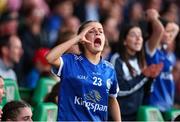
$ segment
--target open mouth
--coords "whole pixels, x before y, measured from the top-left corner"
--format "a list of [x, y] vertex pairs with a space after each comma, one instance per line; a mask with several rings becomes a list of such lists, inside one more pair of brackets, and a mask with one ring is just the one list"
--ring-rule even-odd
[[94, 45], [97, 46], [101, 46], [101, 39], [100, 38], [96, 38], [94, 42]]
[[142, 44], [140, 43], [135, 43], [135, 45], [139, 46], [140, 45]]

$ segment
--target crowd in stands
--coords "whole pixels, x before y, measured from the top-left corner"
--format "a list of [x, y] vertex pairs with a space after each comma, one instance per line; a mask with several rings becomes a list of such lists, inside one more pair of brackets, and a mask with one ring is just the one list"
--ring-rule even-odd
[[[106, 38], [104, 48], [101, 55], [103, 59], [111, 62], [114, 66], [116, 72], [119, 88], [117, 99], [121, 110], [121, 119], [124, 121], [132, 121], [136, 120], [138, 110], [141, 105], [148, 105], [157, 107], [163, 114], [167, 111], [173, 108], [180, 109], [180, 33], [179, 29], [180, 21], [180, 0], [0, 0], [0, 86], [0, 102], [4, 94], [2, 79], [11, 79], [17, 83], [19, 88], [26, 88], [31, 89], [32, 93], [37, 88], [38, 80], [42, 77], [50, 77], [57, 81], [52, 90], [45, 98], [44, 102], [52, 102], [58, 105], [58, 94], [61, 88], [60, 78], [51, 73], [54, 69], [53, 65], [48, 63], [46, 56], [51, 49], [77, 36], [80, 25], [84, 22], [89, 20], [98, 21], [102, 24], [104, 33]], [[17, 116], [21, 112], [19, 109], [17, 114], [10, 116], [6, 115], [8, 110], [17, 105], [16, 109], [21, 108], [26, 108], [22, 111], [28, 111], [27, 120], [31, 122], [32, 113], [29, 109], [30, 100], [28, 104], [22, 101], [14, 101], [6, 104], [0, 111], [0, 116], [1, 120], [18, 120]], [[64, 53], [72, 53], [78, 55], [82, 53], [81, 45], [75, 44]], [[111, 116], [109, 116], [108, 120], [112, 120]], [[1, 114], [2, 112], [6, 114]]]

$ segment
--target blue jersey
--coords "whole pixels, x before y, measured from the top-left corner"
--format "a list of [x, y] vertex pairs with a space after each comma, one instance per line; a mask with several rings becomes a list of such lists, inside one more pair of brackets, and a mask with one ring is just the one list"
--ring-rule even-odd
[[115, 97], [117, 96], [118, 88], [115, 71], [113, 67], [110, 63], [106, 61], [101, 59], [101, 61], [96, 65], [90, 63], [88, 59], [84, 56], [83, 55], [65, 54], [60, 58], [61, 62], [61, 66], [57, 72], [57, 74], [61, 79], [61, 83], [59, 95], [58, 110], [58, 121], [70, 121], [68, 120], [79, 121], [83, 120], [90, 121], [103, 121], [107, 120], [108, 102], [108, 97], [110, 96]]
[[167, 53], [163, 50], [158, 49], [151, 55], [147, 50], [146, 53], [147, 53], [146, 58], [148, 64], [154, 64], [163, 63], [163, 68], [160, 74], [154, 81], [151, 88], [151, 93], [148, 99], [147, 103], [150, 105], [156, 106], [157, 107], [162, 111], [166, 111], [172, 108], [174, 100], [175, 85], [173, 79], [172, 72], [173, 62], [171, 62], [168, 58]]

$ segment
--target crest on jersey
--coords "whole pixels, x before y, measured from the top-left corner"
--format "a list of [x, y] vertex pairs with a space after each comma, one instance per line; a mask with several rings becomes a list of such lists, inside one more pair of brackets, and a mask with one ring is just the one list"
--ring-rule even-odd
[[112, 82], [111, 79], [107, 79], [106, 84], [108, 90], [110, 90]]
[[93, 90], [88, 93], [84, 95], [84, 97], [85, 99], [93, 102], [96, 103], [100, 101], [102, 97], [101, 96], [99, 92], [95, 90]]

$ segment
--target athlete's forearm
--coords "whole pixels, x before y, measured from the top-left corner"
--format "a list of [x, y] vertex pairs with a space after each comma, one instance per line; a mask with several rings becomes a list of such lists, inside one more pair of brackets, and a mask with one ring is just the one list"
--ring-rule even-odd
[[111, 116], [113, 120], [114, 121], [121, 122], [121, 115], [119, 105], [117, 99], [113, 97], [109, 97], [109, 111]]
[[47, 54], [46, 58], [49, 63], [52, 64], [58, 59], [59, 59], [60, 55], [61, 57], [62, 55], [63, 54], [70, 48], [79, 41], [79, 36], [77, 36], [59, 45], [54, 48]]

